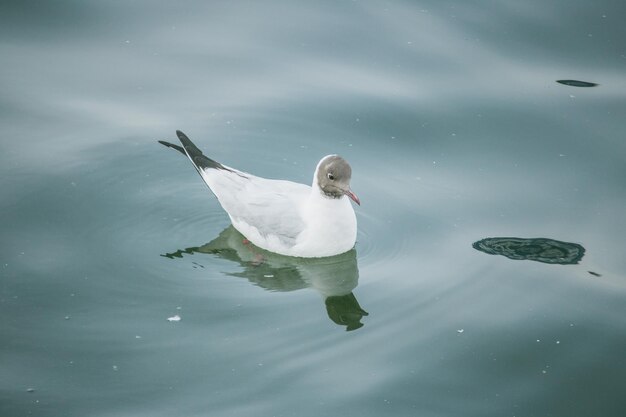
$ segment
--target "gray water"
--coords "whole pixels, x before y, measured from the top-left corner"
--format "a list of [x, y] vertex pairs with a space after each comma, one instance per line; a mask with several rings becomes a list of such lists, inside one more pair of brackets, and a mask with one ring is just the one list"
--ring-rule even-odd
[[[3, 2], [0, 11], [0, 122], [0, 416], [623, 416], [626, 369], [626, 139], [626, 31], [623, 1], [549, 1], [391, 1], [247, 2], [97, 1]], [[213, 159], [258, 175], [310, 183], [317, 160], [329, 153], [341, 153], [353, 166], [352, 188], [360, 196], [358, 241], [354, 250], [335, 258], [304, 261], [250, 250], [187, 160], [156, 140], [175, 141], [175, 129], [182, 129]], [[567, 261], [556, 248], [540, 244], [555, 241], [583, 250], [582, 258]], [[475, 242], [497, 237], [495, 254], [474, 249]], [[593, 87], [558, 84], [557, 79], [598, 83]]]

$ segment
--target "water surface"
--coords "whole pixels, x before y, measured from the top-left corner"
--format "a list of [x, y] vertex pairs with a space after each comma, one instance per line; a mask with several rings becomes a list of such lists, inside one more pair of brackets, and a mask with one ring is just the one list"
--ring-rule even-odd
[[[625, 407], [626, 263], [624, 256], [626, 185], [624, 8], [619, 1], [595, 2], [373, 2], [369, 1], [309, 2], [10, 2], [3, 5], [0, 20], [3, 92], [0, 98], [0, 185], [1, 189], [0, 290], [0, 414], [4, 416], [454, 416], [621, 416]], [[211, 158], [258, 175], [310, 183], [317, 160], [329, 153], [340, 153], [353, 165], [353, 188], [361, 199], [357, 248], [333, 260], [303, 261], [252, 252], [229, 226], [228, 219], [187, 161], [155, 141], [175, 139], [175, 129], [184, 130]], [[580, 245], [585, 251], [578, 263], [553, 264], [488, 255], [471, 247], [473, 243], [490, 237], [537, 238]], [[556, 80], [576, 80], [599, 84], [591, 89], [561, 84]]]

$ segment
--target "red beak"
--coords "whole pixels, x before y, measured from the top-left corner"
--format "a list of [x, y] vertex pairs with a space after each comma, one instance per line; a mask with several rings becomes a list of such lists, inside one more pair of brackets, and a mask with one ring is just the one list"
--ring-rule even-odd
[[354, 194], [351, 190], [347, 190], [344, 194], [348, 196], [351, 199], [357, 204], [359, 205], [361, 204], [359, 199], [356, 194]]

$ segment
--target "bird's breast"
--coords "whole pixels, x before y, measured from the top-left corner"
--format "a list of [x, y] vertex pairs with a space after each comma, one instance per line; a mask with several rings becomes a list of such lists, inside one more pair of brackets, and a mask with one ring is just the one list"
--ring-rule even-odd
[[305, 222], [305, 228], [298, 238], [298, 243], [294, 249], [302, 253], [295, 256], [331, 256], [350, 251], [356, 242], [357, 226], [355, 212], [346, 196], [339, 199], [331, 199], [323, 197], [310, 199], [302, 209]]

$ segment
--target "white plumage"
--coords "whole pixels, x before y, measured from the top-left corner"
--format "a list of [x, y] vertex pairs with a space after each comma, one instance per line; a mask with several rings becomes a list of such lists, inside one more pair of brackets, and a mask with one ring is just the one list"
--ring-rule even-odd
[[221, 164], [206, 157], [182, 132], [176, 131], [183, 147], [160, 141], [165, 145], [176, 149], [187, 156], [229, 216], [234, 227], [256, 246], [278, 254], [300, 257], [321, 257], [337, 255], [349, 251], [355, 245], [357, 230], [356, 217], [349, 198], [360, 204], [359, 200], [349, 188], [351, 169], [346, 161], [335, 155], [329, 155], [320, 160], [314, 173], [312, 186], [287, 181], [262, 178]]

